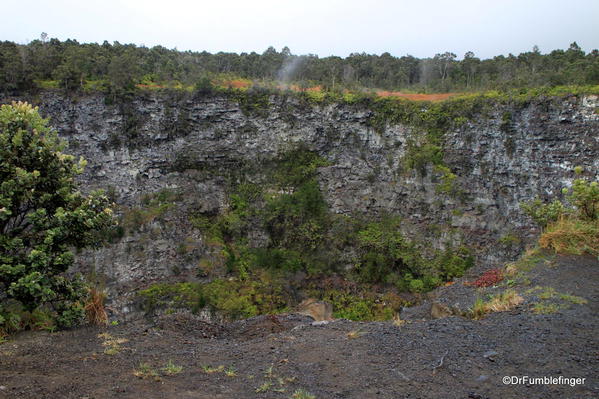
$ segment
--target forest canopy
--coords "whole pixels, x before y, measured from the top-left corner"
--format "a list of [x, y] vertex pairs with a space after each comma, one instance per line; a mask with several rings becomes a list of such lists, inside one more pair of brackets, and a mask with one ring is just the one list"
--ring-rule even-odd
[[280, 52], [271, 46], [262, 53], [218, 53], [183, 51], [157, 46], [150, 48], [133, 44], [109, 43], [80, 43], [75, 40], [49, 39], [44, 33], [40, 39], [23, 45], [8, 41], [0, 42], [0, 92], [11, 93], [43, 87], [43, 82], [52, 81], [59, 87], [70, 91], [84, 88], [87, 81], [99, 82], [98, 88], [106, 89], [131, 90], [138, 84], [160, 84], [177, 82], [183, 85], [195, 85], [203, 80], [224, 75], [256, 81], [280, 81], [306, 87], [318, 85], [327, 90], [360, 89], [406, 90], [420, 92], [472, 91], [568, 85], [599, 85], [599, 51], [595, 49], [587, 53], [574, 42], [565, 50], [557, 49], [543, 55], [536, 46], [530, 51], [518, 55], [498, 56], [488, 59], [480, 59], [472, 52], [467, 52], [461, 59], [450, 51], [427, 58], [418, 58], [408, 55], [397, 57], [386, 52], [380, 55], [355, 52], [344, 58], [335, 56], [321, 58], [316, 55], [295, 55], [285, 46]]

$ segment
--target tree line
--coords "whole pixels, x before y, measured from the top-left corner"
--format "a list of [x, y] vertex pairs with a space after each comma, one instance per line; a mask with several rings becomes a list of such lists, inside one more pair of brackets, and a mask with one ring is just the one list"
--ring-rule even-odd
[[543, 55], [536, 46], [532, 50], [518, 55], [498, 56], [482, 60], [469, 51], [460, 59], [451, 51], [428, 58], [417, 58], [410, 55], [396, 57], [386, 52], [380, 55], [355, 52], [344, 58], [335, 56], [321, 58], [316, 55], [294, 55], [287, 46], [279, 52], [271, 46], [261, 54], [254, 52], [241, 54], [221, 52], [214, 54], [208, 52], [180, 51], [159, 46], [150, 48], [133, 44], [109, 43], [80, 43], [75, 40], [50, 39], [43, 33], [40, 38], [24, 45], [8, 41], [0, 42], [0, 92], [9, 93], [35, 89], [41, 81], [55, 80], [65, 90], [79, 90], [88, 81], [101, 81], [106, 89], [128, 90], [143, 82], [179, 82], [185, 85], [192, 85], [211, 77], [225, 75], [253, 80], [282, 81], [306, 87], [319, 85], [328, 90], [371, 88], [387, 90], [405, 90], [427, 92], [470, 91], [565, 85], [593, 85], [599, 83], [599, 51], [596, 49], [586, 53], [574, 42], [565, 50], [557, 49]]

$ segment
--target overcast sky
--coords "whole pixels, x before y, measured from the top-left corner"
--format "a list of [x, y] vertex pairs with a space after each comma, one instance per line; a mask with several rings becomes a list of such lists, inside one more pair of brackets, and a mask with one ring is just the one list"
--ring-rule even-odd
[[70, 38], [83, 42], [116, 41], [148, 46], [160, 45], [181, 50], [240, 52], [262, 52], [271, 45], [280, 51], [283, 46], [288, 46], [294, 54], [317, 54], [322, 57], [332, 55], [346, 56], [353, 52], [380, 53], [388, 52], [396, 56], [409, 54], [419, 57], [430, 57], [446, 51], [454, 52], [461, 58], [465, 52], [472, 51], [482, 59], [496, 55], [529, 51], [535, 44], [545, 53], [558, 48], [565, 49], [575, 40], [586, 52], [599, 47], [599, 0], [284, 0], [213, 0], [209, 1], [157, 0], [111, 0], [97, 1], [75, 0], [3, 1], [0, 39], [24, 43], [39, 38], [42, 31], [62, 40]]

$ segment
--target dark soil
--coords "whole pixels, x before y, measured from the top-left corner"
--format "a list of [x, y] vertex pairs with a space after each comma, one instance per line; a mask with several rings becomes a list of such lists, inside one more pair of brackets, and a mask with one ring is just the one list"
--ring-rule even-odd
[[[162, 316], [152, 321], [137, 321], [101, 329], [86, 328], [56, 333], [31, 332], [22, 334], [0, 345], [0, 397], [17, 398], [289, 398], [300, 388], [320, 398], [599, 398], [599, 319], [599, 260], [589, 257], [561, 257], [548, 264], [540, 264], [528, 272], [530, 282], [513, 287], [527, 300], [514, 310], [491, 314], [479, 321], [456, 316], [433, 320], [415, 321], [398, 326], [390, 322], [362, 323], [338, 320], [324, 324], [312, 323], [310, 318], [296, 315], [264, 316], [225, 325], [209, 324], [187, 313]], [[556, 313], [536, 314], [531, 309], [540, 300], [537, 286], [553, 287], [556, 292], [586, 298], [587, 304], [561, 304]], [[586, 378], [583, 385], [503, 385], [503, 376], [557, 376]], [[457, 283], [438, 292], [458, 302], [456, 295], [471, 297], [485, 292]], [[128, 340], [117, 345], [114, 354], [105, 354], [103, 343], [111, 338]], [[144, 362], [159, 375], [144, 378], [133, 375]], [[183, 369], [172, 376], [161, 370], [170, 361]], [[220, 365], [236, 370], [232, 377], [217, 369]], [[209, 373], [205, 366], [218, 370]]]

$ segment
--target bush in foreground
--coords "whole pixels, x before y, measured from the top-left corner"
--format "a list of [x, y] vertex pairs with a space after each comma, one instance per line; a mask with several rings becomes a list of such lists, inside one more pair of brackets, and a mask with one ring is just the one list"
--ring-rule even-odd
[[73, 178], [83, 170], [85, 163], [83, 159], [76, 161], [73, 156], [62, 153], [64, 145], [35, 108], [28, 104], [19, 102], [0, 106], [0, 330], [13, 330], [23, 326], [22, 314], [43, 311], [59, 327], [69, 327], [77, 324], [84, 315], [85, 286], [80, 277], [71, 277], [65, 274], [75, 259], [71, 248], [82, 248], [99, 244], [102, 236], [99, 232], [112, 225], [112, 213], [106, 197], [100, 193], [93, 193], [87, 197], [78, 191]]

